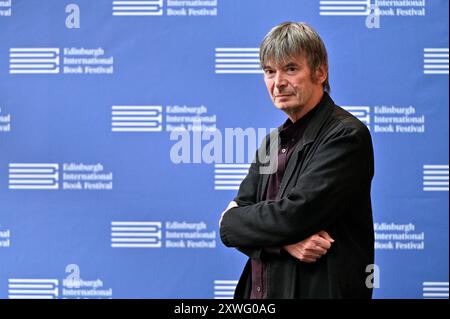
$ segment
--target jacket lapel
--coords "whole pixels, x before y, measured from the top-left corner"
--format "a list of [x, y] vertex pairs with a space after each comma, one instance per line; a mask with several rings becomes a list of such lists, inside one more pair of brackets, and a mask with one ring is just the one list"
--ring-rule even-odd
[[[297, 167], [300, 163], [299, 159], [302, 158], [303, 160], [303, 151], [308, 144], [313, 143], [319, 132], [322, 126], [332, 113], [335, 106], [334, 102], [328, 94], [324, 92], [324, 96], [321, 103], [317, 106], [318, 108], [316, 114], [314, 114], [304, 133], [302, 138], [297, 145], [287, 165], [286, 170], [282, 179], [280, 190], [277, 197], [277, 200], [283, 197], [287, 186], [292, 178]], [[267, 184], [268, 177], [267, 175], [266, 180]]]
[[284, 195], [286, 187], [292, 177], [296, 167], [298, 166], [302, 151], [303, 151], [306, 144], [303, 143], [303, 138], [297, 145], [293, 153], [290, 158], [284, 174], [282, 180], [280, 187], [280, 190], [277, 196], [277, 200], [281, 198]]

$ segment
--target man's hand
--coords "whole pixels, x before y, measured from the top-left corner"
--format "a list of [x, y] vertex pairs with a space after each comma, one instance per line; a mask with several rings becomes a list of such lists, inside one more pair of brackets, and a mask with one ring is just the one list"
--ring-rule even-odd
[[219, 221], [219, 227], [221, 226], [222, 220], [225, 213], [230, 209], [236, 207], [238, 207], [238, 205], [235, 201], [231, 201], [228, 205], [226, 209], [222, 212], [221, 217]]
[[321, 231], [300, 242], [291, 245], [287, 245], [283, 247], [289, 254], [301, 261], [308, 263], [313, 263], [319, 258], [327, 252], [334, 240], [330, 237], [328, 233], [324, 231]]

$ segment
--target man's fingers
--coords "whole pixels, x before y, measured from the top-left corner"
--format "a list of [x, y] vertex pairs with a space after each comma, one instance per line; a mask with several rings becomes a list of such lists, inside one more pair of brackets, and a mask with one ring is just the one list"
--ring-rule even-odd
[[315, 258], [320, 258], [323, 254], [313, 249], [308, 249], [295, 247], [294, 251], [292, 252], [294, 253], [296, 258], [300, 259], [301, 258], [312, 258], [317, 259]]
[[220, 228], [223, 218], [224, 214], [230, 209], [236, 207], [238, 207], [238, 205], [235, 201], [231, 201], [228, 205], [226, 209], [222, 212], [219, 222], [219, 226]]
[[300, 248], [296, 245], [289, 245], [284, 247], [288, 252], [291, 255], [295, 258], [298, 259], [302, 261], [305, 259], [313, 259], [320, 258], [321, 255], [313, 252], [309, 250]]
[[318, 246], [327, 250], [331, 247], [331, 242], [323, 237], [318, 236], [313, 239], [313, 240], [317, 246]]
[[318, 234], [325, 239], [331, 242], [334, 242], [334, 238], [333, 240], [330, 235], [325, 231], [323, 231], [323, 230], [318, 233]]
[[331, 245], [334, 241], [327, 232], [322, 231], [298, 243], [288, 245], [284, 247], [292, 256], [301, 261], [308, 262], [315, 262], [319, 258], [327, 253], [328, 249], [330, 249]]
[[228, 210], [235, 207], [238, 207], [238, 205], [235, 201], [231, 201], [228, 205], [226, 210]]
[[294, 245], [289, 245], [284, 247], [285, 250], [292, 256], [302, 262], [310, 263], [314, 263], [317, 259], [321, 257], [321, 255], [312, 253], [306, 251], [301, 251]]
[[321, 254], [319, 254], [314, 252], [310, 250], [306, 251], [305, 252], [303, 255], [304, 257], [309, 258], [319, 258], [323, 255]]
[[327, 248], [322, 247], [314, 242], [315, 241], [312, 241], [300, 248], [302, 252], [315, 254], [319, 255], [323, 255], [327, 252]]
[[326, 254], [327, 250], [328, 249], [325, 249], [319, 246], [316, 246], [316, 247], [305, 250], [309, 253], [311, 253], [316, 254], [320, 256]]

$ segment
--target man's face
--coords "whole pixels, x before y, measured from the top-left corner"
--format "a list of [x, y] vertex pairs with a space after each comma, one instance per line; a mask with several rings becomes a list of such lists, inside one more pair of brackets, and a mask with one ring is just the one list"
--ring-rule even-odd
[[289, 114], [304, 113], [305, 109], [315, 106], [310, 104], [316, 96], [323, 91], [322, 84], [320, 81], [313, 81], [311, 71], [308, 65], [307, 60], [304, 56], [298, 56], [294, 58], [291, 58], [282, 65], [277, 65], [270, 62], [264, 65], [264, 80], [273, 102], [277, 108]]

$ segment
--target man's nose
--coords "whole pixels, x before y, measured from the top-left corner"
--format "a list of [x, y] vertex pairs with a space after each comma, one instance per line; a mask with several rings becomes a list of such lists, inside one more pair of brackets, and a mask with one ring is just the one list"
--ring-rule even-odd
[[287, 86], [287, 81], [283, 73], [281, 72], [276, 72], [275, 77], [275, 86], [278, 88], [283, 88], [283, 87]]

